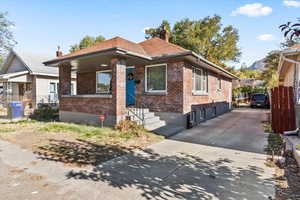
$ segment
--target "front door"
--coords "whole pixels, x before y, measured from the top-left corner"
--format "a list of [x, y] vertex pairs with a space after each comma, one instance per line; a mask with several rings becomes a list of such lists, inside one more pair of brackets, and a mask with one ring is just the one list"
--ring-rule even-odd
[[136, 69], [132, 68], [127, 68], [126, 71], [126, 104], [129, 105], [134, 105], [135, 103], [135, 88], [134, 71]]

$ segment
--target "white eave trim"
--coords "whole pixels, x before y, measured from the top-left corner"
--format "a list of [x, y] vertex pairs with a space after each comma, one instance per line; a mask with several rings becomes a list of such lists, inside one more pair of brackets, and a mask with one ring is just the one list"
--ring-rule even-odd
[[0, 79], [8, 79], [13, 78], [19, 76], [26, 75], [24, 74], [29, 74], [29, 72], [27, 71], [21, 71], [23, 72], [18, 72], [12, 73], [2, 74], [0, 75]]

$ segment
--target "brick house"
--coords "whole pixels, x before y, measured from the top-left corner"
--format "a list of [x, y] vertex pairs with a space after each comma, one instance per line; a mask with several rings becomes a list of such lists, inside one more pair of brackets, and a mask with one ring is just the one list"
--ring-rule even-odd
[[[141, 122], [148, 130], [154, 130], [167, 125], [174, 125], [178, 127], [186, 127], [188, 116], [192, 123], [199, 123], [203, 120], [211, 118], [230, 110], [231, 106], [232, 80], [237, 79], [237, 77], [193, 52], [168, 42], [168, 35], [164, 34], [161, 38], [155, 38], [136, 43], [117, 37], [102, 42], [88, 48], [64, 55], [59, 51], [57, 58], [43, 63], [48, 66], [59, 67], [60, 91], [60, 117], [61, 121], [95, 124], [99, 124], [99, 115], [105, 115], [104, 125], [112, 126], [122, 119], [129, 118]], [[70, 95], [70, 82], [72, 73], [77, 73], [77, 95]]]

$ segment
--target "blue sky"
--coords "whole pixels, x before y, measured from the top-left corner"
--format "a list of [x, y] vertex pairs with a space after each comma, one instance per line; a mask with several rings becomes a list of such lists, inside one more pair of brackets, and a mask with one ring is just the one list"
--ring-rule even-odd
[[238, 29], [240, 34], [240, 39], [239, 46], [242, 51], [242, 55], [240, 63], [245, 62], [249, 65], [256, 60], [265, 56], [268, 51], [278, 49], [283, 37], [277, 26], [290, 20], [294, 21], [299, 17], [300, 7], [300, 0], [198, 0], [154, 0], [150, 1], [138, 0], [104, 0], [100, 1], [66, 0], [1, 0], [1, 7], [0, 11], [7, 11], [9, 19], [15, 23], [13, 30], [16, 39], [18, 43], [16, 47], [17, 51], [55, 55], [57, 45], [61, 46], [64, 53], [67, 53], [71, 45], [78, 42], [81, 38], [87, 35], [96, 36], [100, 34], [108, 38], [119, 36], [137, 42], [144, 40], [144, 28], [158, 26], [164, 18], [173, 24], [177, 21], [184, 18], [197, 19], [216, 14], [221, 16], [224, 25], [232, 25]]

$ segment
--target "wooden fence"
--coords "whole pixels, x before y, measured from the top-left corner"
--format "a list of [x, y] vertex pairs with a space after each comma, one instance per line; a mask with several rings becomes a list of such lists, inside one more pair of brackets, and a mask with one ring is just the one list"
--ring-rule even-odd
[[271, 102], [272, 122], [272, 128], [274, 132], [279, 133], [283, 133], [284, 131], [288, 131], [295, 130], [296, 128], [295, 104], [294, 101], [294, 91], [293, 87], [292, 87], [278, 86], [280, 87], [273, 88], [271, 91], [271, 96], [272, 104]]

